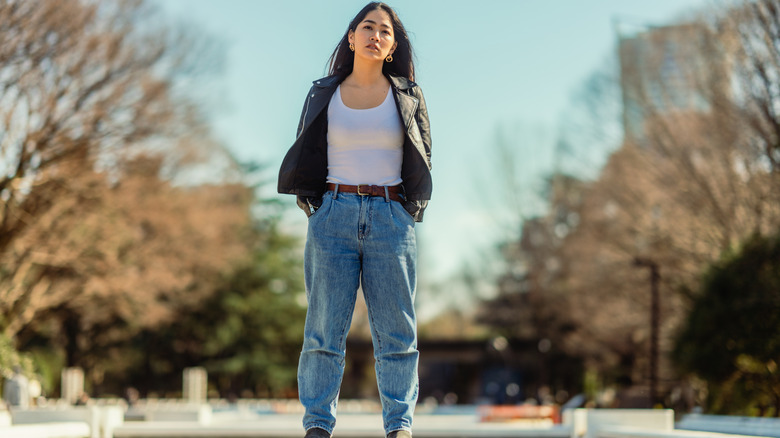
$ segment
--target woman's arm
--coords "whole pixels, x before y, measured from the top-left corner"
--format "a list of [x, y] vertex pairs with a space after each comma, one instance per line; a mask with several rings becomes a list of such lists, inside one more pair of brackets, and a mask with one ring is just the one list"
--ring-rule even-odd
[[[421, 89], [418, 85], [411, 89], [411, 94], [418, 99], [418, 107], [414, 117], [427, 158], [427, 163], [429, 170], [432, 168], [431, 156], [432, 146], [430, 128], [430, 123], [428, 117], [427, 106]], [[404, 204], [404, 208], [412, 215], [417, 222], [421, 222], [423, 218], [423, 214], [428, 202], [427, 200], [407, 200]]]
[[[321, 198], [297, 195], [297, 206], [302, 209], [306, 214], [308, 218], [321, 206], [322, 202]], [[313, 86], [307, 94], [301, 113], [296, 134], [297, 139], [302, 133], [305, 124], [305, 120], [313, 91]]]
[[301, 113], [297, 130], [296, 134], [296, 138], [300, 136], [304, 127], [305, 119], [310, 102], [312, 94], [314, 87], [312, 87], [307, 94]]
[[418, 85], [412, 89], [414, 96], [419, 100], [418, 108], [415, 114], [415, 118], [427, 156], [429, 169], [432, 167], [431, 160], [431, 152], [432, 148], [430, 128], [426, 103], [421, 89]]

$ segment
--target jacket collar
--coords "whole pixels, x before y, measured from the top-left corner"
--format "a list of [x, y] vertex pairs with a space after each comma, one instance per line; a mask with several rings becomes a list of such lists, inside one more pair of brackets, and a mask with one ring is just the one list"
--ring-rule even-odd
[[389, 75], [388, 74], [388, 78], [395, 87], [401, 90], [407, 90], [416, 86], [414, 82], [404, 77]]
[[[321, 113], [328, 104], [337, 86], [343, 79], [337, 75], [332, 75], [313, 81], [313, 87], [318, 90], [312, 90], [306, 111], [307, 116], [304, 116], [304, 126], [301, 133], [310, 126], [316, 116]], [[392, 76], [388, 76], [395, 94], [399, 112], [403, 123], [407, 130], [411, 129], [413, 117], [419, 103], [418, 99], [409, 93], [399, 91], [406, 91], [417, 85], [413, 82], [403, 77]]]
[[337, 86], [341, 81], [340, 76], [336, 75], [329, 75], [331, 76], [324, 77], [313, 81], [313, 86], [321, 88], [328, 88]]
[[[335, 87], [344, 79], [339, 75], [329, 75], [331, 76], [324, 77], [317, 80], [313, 81], [313, 86], [321, 88], [328, 88]], [[388, 79], [394, 87], [400, 90], [407, 90], [416, 86], [414, 82], [406, 78], [392, 75], [387, 75]]]

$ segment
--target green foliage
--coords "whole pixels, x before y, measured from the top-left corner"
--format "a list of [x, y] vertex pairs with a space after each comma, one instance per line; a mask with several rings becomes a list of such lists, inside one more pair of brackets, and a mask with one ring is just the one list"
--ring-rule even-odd
[[28, 355], [18, 352], [14, 345], [13, 341], [3, 334], [0, 334], [0, 377], [9, 377], [14, 374], [14, 367], [19, 366], [23, 374], [29, 376], [33, 376], [33, 363], [31, 359]]
[[253, 259], [227, 276], [211, 297], [203, 302], [181, 310], [175, 322], [159, 330], [146, 332], [137, 340], [136, 348], [146, 353], [142, 360], [146, 362], [132, 378], [139, 388], [151, 379], [141, 370], [148, 370], [156, 375], [154, 384], [160, 389], [179, 387], [181, 369], [191, 366], [204, 366], [209, 373], [209, 379], [223, 396], [249, 390], [259, 397], [294, 395], [297, 365], [302, 339], [305, 311], [298, 299], [304, 293], [300, 251], [297, 240], [279, 232], [274, 224], [265, 223], [257, 232]]
[[[29, 376], [33, 376], [33, 363], [29, 356], [18, 352], [14, 345], [12, 340], [0, 332], [0, 384], [4, 384], [6, 378], [13, 376], [15, 367], [20, 366], [22, 374]], [[2, 392], [2, 385], [0, 385], [0, 395]]]
[[710, 409], [716, 413], [745, 414], [763, 413], [772, 406], [776, 412], [780, 398], [780, 279], [780, 234], [772, 238], [753, 236], [745, 244], [741, 251], [725, 258], [719, 263], [711, 267], [705, 276], [700, 293], [695, 300], [686, 325], [678, 337], [673, 357], [683, 370], [697, 375], [710, 383]]
[[[79, 350], [75, 364], [85, 369], [87, 388], [93, 396], [120, 395], [131, 385], [145, 394], [180, 396], [183, 368], [203, 365], [209, 373], [209, 384], [224, 396], [249, 390], [259, 397], [294, 396], [298, 360], [305, 316], [301, 245], [298, 239], [279, 230], [275, 218], [256, 221], [251, 232], [245, 236], [252, 256], [212, 283], [213, 291], [204, 299], [164, 304], [175, 307], [174, 318], [148, 328], [128, 327], [126, 319], [107, 313], [116, 308], [96, 301], [92, 304], [104, 311], [104, 322], [85, 329], [78, 321], [84, 316], [69, 310], [75, 324], [72, 329], [93, 341], [86, 350]], [[65, 317], [63, 312], [42, 317], [15, 338], [25, 355], [17, 353], [14, 342], [0, 335], [0, 372], [6, 373], [20, 362], [30, 377], [36, 369], [46, 394], [57, 395], [60, 371], [66, 363], [67, 352], [61, 339], [70, 325], [53, 323]], [[108, 336], [125, 331], [136, 335]], [[96, 341], [107, 336], [105, 343]]]
[[29, 356], [37, 372], [37, 378], [40, 381], [42, 389], [44, 395], [50, 395], [59, 391], [61, 372], [65, 365], [65, 358], [63, 353], [51, 348], [36, 348], [24, 353]]

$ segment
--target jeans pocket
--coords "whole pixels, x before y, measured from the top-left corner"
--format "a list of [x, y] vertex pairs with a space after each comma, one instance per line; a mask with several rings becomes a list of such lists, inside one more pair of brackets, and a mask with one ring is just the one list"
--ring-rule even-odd
[[328, 193], [324, 193], [320, 198], [311, 198], [311, 204], [314, 208], [312, 213], [307, 216], [309, 220], [322, 215], [322, 211], [327, 209], [331, 205], [332, 201], [332, 195]]
[[410, 224], [413, 228], [415, 221], [413, 214], [409, 212], [405, 206], [400, 203], [395, 201], [390, 201], [396, 207], [394, 213], [394, 214], [401, 218], [404, 222]]
[[414, 220], [416, 216], [417, 212], [419, 212], [421, 208], [419, 201], [415, 201], [407, 200], [402, 205], [403, 208], [412, 219]]

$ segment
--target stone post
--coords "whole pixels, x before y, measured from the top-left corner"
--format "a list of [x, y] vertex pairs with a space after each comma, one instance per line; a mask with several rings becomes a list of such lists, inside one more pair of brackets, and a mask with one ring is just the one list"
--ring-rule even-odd
[[204, 403], [207, 399], [207, 373], [205, 369], [201, 367], [193, 367], [189, 368], [185, 368], [183, 372], [183, 399], [190, 403]]
[[71, 404], [75, 404], [76, 402], [84, 391], [84, 373], [82, 369], [77, 367], [70, 367], [68, 368], [64, 368], [61, 373], [61, 398]]

